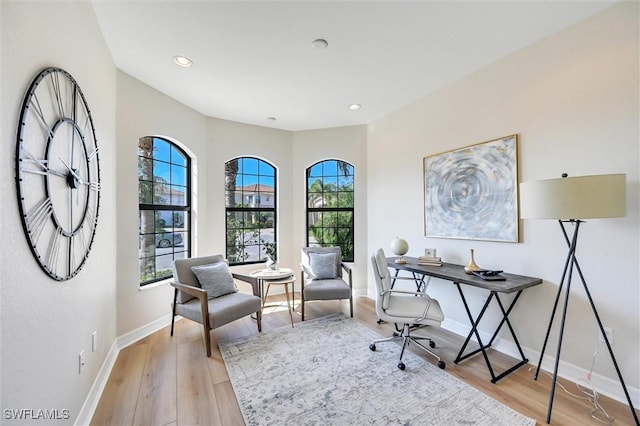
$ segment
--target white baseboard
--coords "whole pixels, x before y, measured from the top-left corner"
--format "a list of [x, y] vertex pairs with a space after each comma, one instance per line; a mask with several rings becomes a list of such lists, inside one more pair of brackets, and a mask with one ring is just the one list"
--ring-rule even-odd
[[79, 414], [74, 423], [74, 425], [86, 425], [90, 424], [92, 418], [110, 375], [118, 355], [119, 351], [117, 347], [116, 340], [114, 340], [93, 384], [80, 410]]
[[[599, 394], [605, 395], [622, 403], [628, 406], [628, 402], [619, 381], [594, 373], [591, 376], [591, 382], [593, 386]], [[558, 376], [574, 382], [582, 378], [586, 378], [588, 371], [584, 369], [560, 360], [558, 371]], [[520, 355], [514, 342], [508, 341], [497, 336], [492, 348], [507, 355], [520, 359]], [[441, 326], [445, 329], [461, 336], [467, 336], [472, 327], [449, 319], [445, 319]], [[522, 347], [525, 357], [529, 359], [529, 363], [536, 366], [540, 356], [540, 352], [526, 347]], [[555, 358], [545, 354], [542, 361], [541, 370], [552, 374], [554, 368]], [[627, 388], [632, 402], [635, 408], [640, 407], [640, 389], [631, 387], [627, 383]], [[490, 340], [491, 334], [481, 331], [479, 333], [482, 340], [486, 343]], [[604, 353], [603, 356], [609, 357], [608, 353]], [[476, 341], [475, 335], [472, 340]]]
[[[118, 346], [118, 350], [120, 350], [159, 330], [166, 326], [171, 324], [171, 314], [162, 317], [143, 326], [116, 338]], [[177, 321], [180, 317], [176, 317]]]
[[[170, 314], [116, 338], [113, 342], [107, 355], [94, 382], [73, 425], [87, 425], [91, 422], [101, 396], [105, 388], [120, 351], [126, 347], [155, 332], [171, 324], [171, 316]], [[178, 316], [176, 320], [182, 318]]]

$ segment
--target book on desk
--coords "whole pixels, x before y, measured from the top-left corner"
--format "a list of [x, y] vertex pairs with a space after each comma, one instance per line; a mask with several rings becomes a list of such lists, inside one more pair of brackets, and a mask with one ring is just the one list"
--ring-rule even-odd
[[417, 263], [418, 265], [429, 266], [441, 266], [444, 264], [439, 256], [419, 256], [417, 259]]

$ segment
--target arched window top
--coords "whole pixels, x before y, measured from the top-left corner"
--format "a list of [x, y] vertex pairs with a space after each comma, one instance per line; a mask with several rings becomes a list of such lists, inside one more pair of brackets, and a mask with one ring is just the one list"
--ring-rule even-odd
[[341, 160], [333, 159], [328, 159], [317, 162], [307, 169], [307, 176], [310, 177], [333, 176], [350, 177], [353, 181], [354, 167], [349, 163]]

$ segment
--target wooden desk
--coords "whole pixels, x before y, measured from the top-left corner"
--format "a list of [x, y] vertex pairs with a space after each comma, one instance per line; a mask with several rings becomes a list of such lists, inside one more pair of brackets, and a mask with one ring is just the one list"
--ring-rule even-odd
[[[478, 353], [482, 352], [486, 364], [491, 375], [491, 382], [495, 383], [521, 366], [526, 364], [528, 360], [525, 356], [520, 345], [515, 332], [508, 318], [523, 290], [542, 283], [542, 279], [505, 273], [500, 274], [505, 277], [506, 281], [487, 281], [473, 275], [466, 274], [463, 266], [446, 263], [442, 266], [432, 266], [418, 265], [417, 258], [404, 256], [406, 263], [395, 263], [396, 257], [387, 258], [387, 263], [389, 267], [396, 270], [395, 277], [402, 269], [420, 277], [422, 284], [425, 277], [433, 277], [453, 282], [457, 287], [471, 324], [471, 330], [468, 335], [454, 362], [456, 364]], [[495, 374], [486, 350], [490, 348], [504, 324], [506, 324], [513, 338], [521, 357], [518, 363], [500, 374]], [[490, 303], [495, 298], [502, 314], [502, 319], [493, 334], [488, 344], [483, 343], [477, 328], [485, 313]], [[462, 284], [488, 290], [490, 293], [477, 318], [473, 318], [461, 286]], [[498, 293], [516, 293], [515, 297], [506, 309]], [[478, 342], [479, 348], [468, 353], [464, 354], [473, 334]]]

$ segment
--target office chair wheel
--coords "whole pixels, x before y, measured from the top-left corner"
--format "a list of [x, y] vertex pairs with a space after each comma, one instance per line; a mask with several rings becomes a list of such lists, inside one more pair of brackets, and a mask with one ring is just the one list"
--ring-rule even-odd
[[432, 340], [430, 340], [429, 343], [430, 348], [434, 348], [436, 347], [436, 343]]
[[399, 362], [397, 366], [399, 369], [404, 371], [406, 367], [404, 363], [403, 362]]
[[372, 343], [372, 344], [369, 345], [369, 349], [372, 351], [376, 351], [376, 345]]
[[437, 365], [439, 368], [444, 370], [446, 365], [445, 362], [441, 361], [439, 361]]

